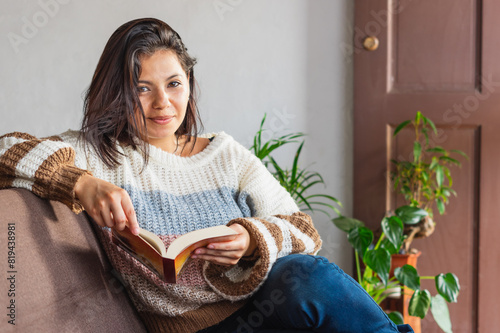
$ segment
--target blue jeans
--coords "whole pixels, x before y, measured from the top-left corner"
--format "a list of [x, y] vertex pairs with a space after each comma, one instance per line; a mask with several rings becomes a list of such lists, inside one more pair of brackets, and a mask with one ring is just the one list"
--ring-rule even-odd
[[294, 332], [359, 333], [364, 332], [374, 333], [391, 332], [414, 332], [409, 325], [396, 326], [358, 283], [345, 273], [336, 265], [329, 262], [325, 257], [295, 254], [278, 259], [270, 272], [266, 281], [245, 306], [220, 323], [201, 331], [205, 333], [237, 333]]

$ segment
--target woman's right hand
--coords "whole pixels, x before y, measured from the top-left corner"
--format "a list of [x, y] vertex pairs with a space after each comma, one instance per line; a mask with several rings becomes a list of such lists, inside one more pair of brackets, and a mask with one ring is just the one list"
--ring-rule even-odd
[[122, 231], [127, 225], [132, 233], [137, 235], [139, 232], [139, 228], [134, 208], [127, 192], [123, 189], [115, 185], [108, 182], [89, 175], [84, 175], [76, 182], [74, 190], [76, 196], [86, 211], [95, 221], [100, 226], [114, 228]]

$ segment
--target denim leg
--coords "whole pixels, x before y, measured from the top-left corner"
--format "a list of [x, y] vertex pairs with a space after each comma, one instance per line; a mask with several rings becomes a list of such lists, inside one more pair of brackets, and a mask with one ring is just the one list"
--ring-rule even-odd
[[[357, 282], [344, 272], [336, 265], [329, 262], [325, 257], [295, 254], [287, 256], [277, 260], [264, 284], [245, 307], [225, 320], [213, 330], [206, 330], [212, 332], [256, 333], [273, 332], [293, 332], [358, 333], [365, 332], [376, 333], [399, 332], [398, 328]], [[410, 330], [400, 332], [414, 332]]]
[[397, 326], [400, 333], [414, 333], [414, 332], [410, 325], [406, 324], [404, 325], [399, 325]]
[[304, 255], [289, 255], [278, 260], [271, 271], [267, 281], [259, 291], [256, 300], [266, 298], [275, 304], [274, 313], [268, 317], [267, 322], [275, 327], [282, 327], [302, 329], [310, 329], [316, 332], [398, 332], [397, 327], [357, 282], [344, 272], [336, 265], [329, 262], [325, 257]]

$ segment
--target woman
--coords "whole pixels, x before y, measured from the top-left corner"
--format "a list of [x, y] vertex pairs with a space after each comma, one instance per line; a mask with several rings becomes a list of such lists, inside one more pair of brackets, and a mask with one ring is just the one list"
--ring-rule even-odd
[[[299, 211], [294, 201], [256, 157], [225, 133], [198, 136], [198, 118], [193, 58], [189, 55], [178, 34], [163, 22], [155, 19], [138, 19], [122, 25], [110, 38], [104, 50], [86, 95], [84, 120], [80, 131], [72, 131], [41, 140], [24, 133], [11, 133], [0, 138], [0, 187], [24, 187], [42, 197], [61, 201], [77, 212], [85, 210], [99, 226], [98, 235], [114, 267], [122, 276], [130, 296], [149, 331], [168, 332], [260, 332], [272, 330], [330, 332], [399, 332], [397, 328], [356, 282], [324, 258], [312, 255], [320, 251], [321, 241], [309, 216]], [[167, 245], [178, 236], [190, 231], [221, 224], [229, 225], [239, 235], [232, 241], [211, 244], [196, 251], [177, 284], [165, 283], [110, 241], [110, 227], [122, 230], [127, 226], [136, 234], [139, 226], [157, 234]]]

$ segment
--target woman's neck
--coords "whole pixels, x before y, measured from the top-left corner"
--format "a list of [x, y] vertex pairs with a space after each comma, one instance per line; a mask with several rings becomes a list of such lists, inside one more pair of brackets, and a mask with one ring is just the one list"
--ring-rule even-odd
[[184, 135], [179, 137], [174, 137], [168, 140], [158, 140], [154, 138], [150, 138], [149, 141], [150, 144], [162, 150], [175, 155], [183, 157], [187, 157], [192, 156], [202, 151], [209, 143], [209, 139], [205, 138], [195, 138]]

